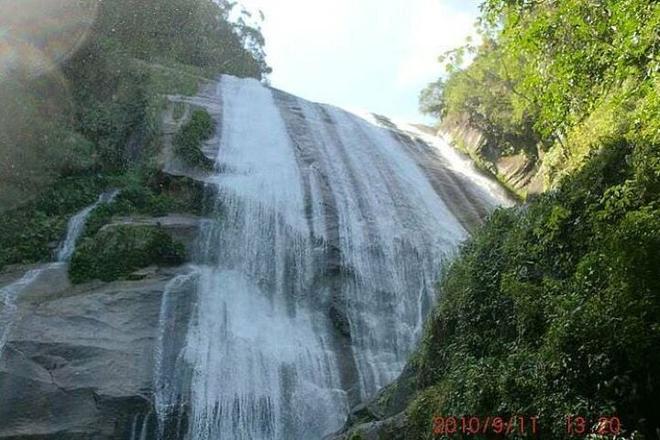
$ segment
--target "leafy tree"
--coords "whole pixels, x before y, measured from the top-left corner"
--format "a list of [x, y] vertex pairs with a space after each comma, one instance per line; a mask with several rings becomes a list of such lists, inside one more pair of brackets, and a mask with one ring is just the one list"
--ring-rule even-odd
[[[465, 117], [473, 127], [483, 131], [492, 147], [504, 153], [524, 149], [532, 153], [537, 146], [546, 151], [555, 149], [562, 162], [552, 165], [568, 168], [578, 168], [595, 144], [592, 133], [600, 131], [600, 140], [628, 134], [632, 120], [627, 115], [637, 102], [653, 98], [646, 95], [656, 93], [653, 84], [657, 84], [660, 67], [660, 39], [657, 31], [660, 27], [660, 7], [657, 2], [648, 0], [613, 0], [594, 2], [587, 0], [545, 1], [509, 0], [489, 0], [484, 2], [481, 30], [483, 42], [479, 48], [466, 46], [475, 53], [474, 61], [466, 69], [457, 68], [461, 63], [451, 62], [446, 78], [432, 86], [433, 91], [425, 95], [435, 97], [437, 104], [425, 102], [425, 109], [443, 108], [441, 116], [447, 119]], [[562, 174], [557, 174], [551, 179], [554, 184]], [[615, 125], [603, 119], [618, 120]]]
[[[3, 237], [20, 237], [22, 220], [31, 212], [35, 213], [31, 234], [24, 247], [12, 239], [0, 257], [0, 265], [32, 262], [50, 259], [49, 242], [57, 241], [66, 224], [66, 218], [90, 201], [87, 197], [78, 197], [78, 190], [71, 193], [71, 199], [80, 203], [68, 204], [65, 212], [46, 213], [41, 204], [43, 195], [58, 187], [59, 181], [73, 178], [85, 183], [91, 174], [124, 176], [136, 170], [146, 170], [151, 166], [159, 145], [160, 117], [166, 94], [194, 94], [200, 81], [225, 74], [262, 79], [271, 71], [265, 61], [264, 40], [258, 27], [249, 23], [246, 18], [233, 19], [235, 2], [208, 0], [66, 0], [48, 3], [44, 20], [33, 23], [19, 14], [19, 25], [9, 28], [7, 42], [41, 38], [47, 41], [76, 40], [75, 52], [53, 58], [58, 64], [51, 69], [26, 73], [27, 69], [3, 70], [0, 75], [0, 208], [6, 227], [0, 232]], [[95, 21], [82, 32], [75, 25], [73, 30], [54, 28], [58, 38], [47, 33], [54, 23], [70, 23], [76, 9], [96, 11]], [[17, 0], [2, 2], [0, 9], [11, 17], [17, 11], [33, 11], [44, 6], [33, 0], [27, 6]], [[33, 35], [37, 29], [47, 35]], [[44, 52], [58, 53], [45, 47]], [[67, 17], [58, 21], [52, 17]]]
[[[660, 390], [659, 354], [655, 348], [660, 344], [660, 283], [656, 272], [660, 261], [660, 213], [657, 188], [660, 183], [660, 148], [613, 143], [592, 156], [583, 170], [564, 181], [559, 191], [541, 196], [524, 208], [496, 211], [484, 227], [468, 242], [442, 279], [440, 304], [430, 322], [416, 364], [421, 391], [409, 409], [415, 438], [428, 437], [430, 420], [437, 414], [522, 415], [540, 416], [547, 438], [569, 438], [562, 421], [569, 413], [595, 419], [601, 416], [618, 415], [627, 434], [637, 431], [651, 437], [660, 425], [657, 395]], [[656, 169], [649, 176], [646, 161], [653, 160]]]
[[[448, 53], [449, 73], [423, 93], [422, 108], [443, 118], [463, 118], [486, 135], [492, 147], [504, 154], [536, 144], [546, 152], [541, 161], [553, 178], [554, 189], [519, 208], [497, 211], [463, 248], [440, 282], [440, 299], [415, 362], [420, 390], [409, 409], [412, 438], [431, 438], [429, 427], [434, 414], [538, 415], [546, 428], [542, 438], [568, 438], [562, 419], [569, 414], [579, 414], [592, 419], [611, 414], [620, 416], [626, 437], [655, 438], [660, 427], [658, 348], [660, 341], [660, 194], [660, 3], [648, 0], [486, 0], [483, 5], [482, 45]], [[460, 58], [469, 50], [475, 55], [472, 63], [464, 68]]]

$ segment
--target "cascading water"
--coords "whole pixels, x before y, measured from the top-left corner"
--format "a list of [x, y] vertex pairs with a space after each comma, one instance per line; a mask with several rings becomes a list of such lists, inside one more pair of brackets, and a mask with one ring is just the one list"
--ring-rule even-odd
[[93, 210], [101, 204], [112, 202], [119, 192], [114, 190], [101, 194], [96, 202], [88, 206], [73, 216], [68, 223], [66, 236], [58, 248], [56, 262], [45, 265], [41, 267], [30, 270], [18, 280], [0, 289], [0, 299], [1, 303], [0, 316], [0, 357], [1, 357], [17, 313], [16, 301], [21, 292], [32, 284], [44, 271], [62, 266], [69, 261], [75, 249], [75, 244], [84, 230], [87, 219]]
[[36, 269], [28, 271], [22, 278], [0, 289], [0, 299], [2, 302], [2, 308], [0, 311], [0, 324], [2, 327], [0, 330], [0, 357], [2, 356], [17, 309], [16, 304], [16, 299], [18, 295], [25, 287], [30, 285], [38, 276], [42, 271], [42, 269]]
[[68, 223], [67, 232], [66, 236], [58, 248], [57, 253], [57, 262], [64, 262], [69, 261], [75, 250], [76, 243], [83, 231], [88, 217], [94, 209], [96, 209], [100, 204], [111, 203], [119, 193], [118, 189], [103, 193], [99, 197], [96, 202], [80, 211], [71, 218]]
[[[174, 414], [182, 415], [180, 411], [176, 413], [179, 408], [171, 407], [172, 403], [177, 403], [177, 397], [182, 391], [176, 386], [179, 382], [175, 379], [177, 368], [178, 354], [176, 347], [181, 343], [172, 337], [178, 325], [186, 325], [178, 320], [181, 314], [176, 312], [186, 303], [189, 298], [172, 295], [176, 292], [186, 289], [186, 285], [197, 279], [199, 272], [194, 266], [188, 272], [177, 275], [166, 285], [161, 300], [156, 346], [154, 357], [154, 387], [156, 391], [154, 395], [154, 404], [157, 421], [158, 438], [163, 438], [168, 420]], [[178, 417], [174, 426], [174, 433], [178, 437], [181, 430], [181, 417]], [[134, 428], [132, 430], [131, 440], [136, 440]]]
[[215, 211], [218, 217], [203, 228], [196, 274], [196, 301], [185, 341], [179, 349], [168, 346], [161, 358], [170, 358], [172, 377], [164, 378], [162, 365], [157, 367], [156, 404], [161, 427], [175, 423], [164, 420], [186, 413], [186, 429], [168, 432], [164, 437], [196, 440], [273, 439], [317, 439], [342, 427], [349, 408], [397, 377], [421, 332], [423, 320], [433, 301], [433, 287], [443, 262], [466, 236], [470, 214], [481, 215], [506, 199], [479, 184], [475, 174], [455, 172], [438, 149], [383, 119], [385, 128], [333, 107], [308, 102], [253, 81], [223, 76], [211, 101], [222, 109], [216, 125], [220, 135], [213, 183], [217, 188]]

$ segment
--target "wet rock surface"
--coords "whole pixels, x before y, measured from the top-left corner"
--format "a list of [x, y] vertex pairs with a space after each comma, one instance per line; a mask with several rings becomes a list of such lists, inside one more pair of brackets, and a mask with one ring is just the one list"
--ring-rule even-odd
[[386, 419], [363, 423], [357, 425], [347, 432], [327, 437], [325, 440], [408, 440], [406, 433], [406, 425], [407, 421], [405, 413], [400, 413]]
[[[205, 86], [198, 97], [168, 97], [180, 110], [169, 109], [164, 117], [164, 144], [160, 159], [165, 174], [188, 177], [213, 188], [212, 213], [207, 219], [178, 214], [156, 217], [114, 218], [105, 230], [127, 226], [164, 228], [175, 240], [184, 243], [196, 265], [166, 270], [145, 262], [128, 273], [129, 281], [69, 285], [64, 266], [49, 266], [16, 299], [16, 315], [0, 360], [0, 439], [305, 439], [319, 439], [348, 425], [339, 438], [398, 439], [405, 425], [403, 407], [413, 387], [406, 365], [435, 297], [434, 287], [441, 265], [490, 210], [507, 201], [445, 146], [427, 142], [424, 134], [413, 128], [400, 130], [389, 120], [358, 116], [327, 105], [315, 104], [267, 87], [255, 81], [224, 77], [216, 84]], [[196, 107], [204, 107], [215, 118], [217, 133], [203, 152], [217, 161], [214, 174], [187, 168], [172, 154], [171, 138]], [[3, 277], [12, 282], [22, 275], [14, 273]], [[383, 389], [405, 370], [399, 381]]]
[[338, 432], [329, 436], [324, 440], [393, 440], [406, 439], [406, 417], [405, 410], [416, 389], [416, 373], [412, 363], [408, 363], [399, 377], [393, 382], [382, 389], [371, 399], [354, 406], [351, 410], [344, 427]]
[[485, 137], [482, 132], [474, 128], [463, 118], [447, 118], [440, 127], [440, 132], [454, 141], [471, 155], [478, 158], [496, 175], [510, 187], [520, 194], [538, 194], [543, 191], [544, 187], [543, 175], [540, 166], [543, 152], [538, 150], [539, 158], [533, 159], [522, 153], [504, 155], [498, 150], [487, 146]]
[[[19, 316], [13, 328], [0, 361], [0, 438], [80, 438], [91, 439], [122, 438], [134, 414], [148, 411], [153, 393], [153, 357], [162, 295], [167, 282], [183, 268], [159, 271], [142, 280], [107, 283], [90, 283], [72, 288], [67, 282], [55, 282], [59, 273], [56, 269], [49, 270], [24, 291], [18, 306]], [[175, 294], [188, 294], [182, 291]]]

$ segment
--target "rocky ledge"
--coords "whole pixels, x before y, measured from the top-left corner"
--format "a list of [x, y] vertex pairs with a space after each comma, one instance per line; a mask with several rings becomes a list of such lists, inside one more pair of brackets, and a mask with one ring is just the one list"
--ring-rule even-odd
[[[151, 413], [153, 386], [153, 357], [156, 350], [161, 300], [167, 284], [177, 274], [187, 271], [186, 267], [155, 270], [139, 281], [93, 282], [73, 287], [67, 282], [65, 265], [51, 266], [21, 293], [14, 324], [0, 362], [0, 439], [96, 439], [129, 438], [135, 422], [134, 415]], [[192, 286], [188, 284], [168, 293], [172, 295], [191, 295]], [[183, 321], [189, 316], [189, 310], [178, 310]], [[177, 330], [185, 333], [185, 325], [180, 325]], [[179, 301], [189, 305], [195, 301]]]

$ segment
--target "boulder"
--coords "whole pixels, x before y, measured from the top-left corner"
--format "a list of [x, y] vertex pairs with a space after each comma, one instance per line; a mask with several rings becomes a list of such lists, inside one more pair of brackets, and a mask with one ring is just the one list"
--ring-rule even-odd
[[[152, 413], [154, 354], [156, 349], [162, 296], [167, 284], [174, 276], [187, 270], [183, 267], [169, 270], [159, 270], [138, 281], [127, 281], [107, 283], [95, 282], [46, 292], [38, 281], [22, 291], [18, 303], [18, 314], [0, 361], [0, 438], [96, 439], [129, 438], [136, 414]], [[191, 289], [190, 285], [181, 287], [170, 295], [188, 295]], [[180, 326], [176, 331], [185, 332], [187, 326]]]

